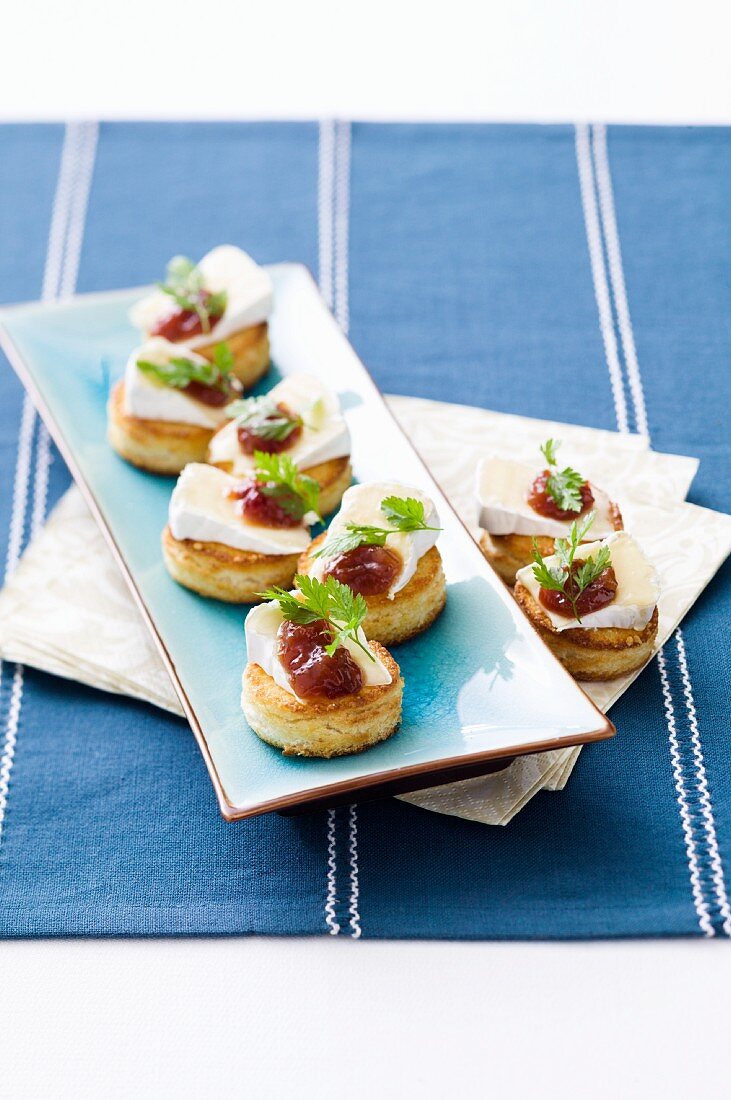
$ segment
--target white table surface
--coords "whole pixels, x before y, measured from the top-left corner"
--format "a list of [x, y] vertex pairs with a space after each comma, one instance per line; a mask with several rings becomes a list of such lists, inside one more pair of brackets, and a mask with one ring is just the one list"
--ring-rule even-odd
[[[237, 1096], [464, 1097], [713, 1097], [728, 1094], [727, 1028], [731, 959], [728, 943], [655, 941], [601, 944], [383, 943], [261, 939], [0, 942], [0, 1094], [4, 1097], [199, 1097], [234, 1090]], [[727, 58], [729, 7], [723, 0], [524, 0], [453, 0], [445, 5], [379, 0], [346, 4], [315, 0], [246, 5], [239, 0], [129, 0], [113, 6], [89, 0], [65, 4], [28, 0], [3, 7], [3, 63], [0, 67], [0, 119], [90, 117], [343, 117], [574, 121], [730, 122], [731, 70]]]

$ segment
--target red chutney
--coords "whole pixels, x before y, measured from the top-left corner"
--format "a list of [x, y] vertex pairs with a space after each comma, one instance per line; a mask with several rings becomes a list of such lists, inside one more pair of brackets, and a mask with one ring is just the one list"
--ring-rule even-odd
[[[178, 342], [187, 338], [203, 334], [204, 330], [200, 316], [196, 311], [178, 308], [160, 319], [150, 332], [150, 336], [160, 336], [172, 342]], [[208, 318], [211, 331], [223, 314], [219, 313], [215, 314], [211, 313]], [[202, 291], [200, 295], [200, 303], [204, 308], [211, 295], [209, 291]]]
[[551, 475], [549, 470], [544, 470], [533, 482], [527, 496], [527, 503], [539, 514], [545, 517], [560, 520], [575, 519], [588, 510], [594, 502], [594, 497], [589, 482], [584, 482], [580, 489], [581, 501], [581, 507], [578, 512], [560, 508], [547, 489], [547, 482]]
[[[616, 596], [618, 584], [613, 568], [609, 565], [579, 596], [575, 604], [580, 618], [604, 607], [613, 602]], [[540, 587], [539, 598], [542, 605], [555, 614], [568, 618], [575, 618], [574, 609], [568, 598], [563, 593]], [[571, 597], [575, 597], [577, 586], [574, 576], [583, 562], [574, 561], [571, 574], [564, 587]]]
[[268, 421], [284, 418], [294, 421], [293, 429], [282, 439], [264, 438], [248, 427], [242, 425], [237, 430], [237, 435], [240, 448], [244, 454], [253, 454], [256, 450], [268, 453], [280, 453], [293, 447], [302, 434], [302, 425], [297, 422], [297, 418], [284, 404], [278, 403], [273, 412], [264, 419]]
[[330, 657], [324, 648], [331, 643], [333, 635], [328, 624], [323, 620], [304, 625], [298, 624], [285, 620], [278, 629], [278, 655], [286, 671], [293, 689], [300, 698], [321, 698], [334, 699], [357, 693], [363, 685], [363, 675], [360, 668], [346, 648], [340, 645]]
[[[297, 495], [288, 491], [286, 487], [267, 482], [259, 482], [254, 479], [248, 479], [231, 490], [229, 494], [230, 499], [238, 501], [238, 513], [249, 522], [269, 527], [290, 528], [300, 525], [304, 511], [304, 505]], [[278, 501], [286, 500], [288, 507], [284, 507]]]
[[241, 391], [227, 379], [222, 381], [221, 387], [212, 386], [196, 381], [189, 382], [182, 391], [187, 396], [203, 404], [213, 407], [222, 407], [228, 404]]
[[367, 596], [387, 592], [402, 568], [402, 561], [399, 555], [386, 547], [370, 545], [362, 545], [337, 556], [330, 561], [324, 573], [323, 580], [332, 575], [337, 580], [351, 588], [353, 592]]

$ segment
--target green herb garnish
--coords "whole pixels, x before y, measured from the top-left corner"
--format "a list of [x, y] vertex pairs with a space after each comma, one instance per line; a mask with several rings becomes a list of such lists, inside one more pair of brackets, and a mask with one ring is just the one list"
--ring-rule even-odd
[[229, 376], [234, 365], [233, 355], [227, 343], [219, 343], [214, 350], [214, 362], [198, 362], [183, 356], [176, 356], [163, 363], [156, 363], [142, 359], [138, 360], [136, 365], [144, 374], [162, 384], [173, 388], [184, 389], [193, 381], [209, 387], [226, 390], [229, 383]]
[[367, 606], [363, 596], [356, 593], [330, 575], [324, 583], [305, 575], [296, 575], [294, 579], [299, 595], [276, 586], [257, 594], [265, 600], [277, 600], [284, 618], [295, 623], [304, 625], [324, 620], [333, 632], [333, 641], [324, 648], [327, 654], [331, 657], [337, 648], [347, 640], [355, 644], [374, 662], [375, 657], [359, 638], [358, 631], [367, 613]]
[[580, 525], [575, 520], [571, 526], [568, 539], [556, 539], [555, 544], [555, 553], [559, 560], [559, 567], [548, 567], [538, 548], [537, 539], [533, 538], [533, 574], [540, 587], [561, 593], [571, 605], [576, 620], [581, 623], [577, 605], [579, 597], [601, 574], [611, 563], [610, 549], [606, 546], [600, 547], [595, 557], [590, 557], [582, 561], [574, 572], [573, 567], [576, 552], [594, 521], [595, 513], [591, 512]]
[[167, 266], [165, 282], [160, 282], [156, 284], [161, 291], [171, 297], [181, 309], [198, 314], [203, 332], [207, 333], [211, 331], [211, 318], [218, 318], [225, 312], [227, 301], [227, 293], [223, 291], [216, 293], [206, 293], [203, 275], [199, 267], [188, 258], [183, 256], [174, 256]]
[[321, 522], [318, 508], [320, 487], [317, 481], [301, 472], [289, 456], [282, 454], [272, 454], [260, 451], [254, 451], [255, 477], [261, 491], [272, 499], [289, 515], [299, 520], [308, 512], [315, 513], [317, 520]]
[[438, 531], [442, 529], [426, 525], [424, 503], [415, 499], [392, 496], [381, 500], [381, 510], [391, 524], [390, 528], [347, 523], [343, 532], [329, 536], [325, 543], [313, 556], [317, 557], [326, 556], [330, 558], [351, 551], [361, 545], [384, 546], [389, 535], [396, 533], [423, 530]]
[[581, 512], [583, 503], [580, 490], [586, 481], [578, 472], [570, 467], [566, 467], [562, 470], [557, 469], [557, 451], [560, 445], [560, 441], [549, 439], [540, 448], [549, 468], [549, 476], [546, 483], [546, 490], [559, 508], [564, 511]]
[[245, 428], [253, 435], [261, 439], [280, 442], [286, 440], [303, 422], [299, 416], [287, 416], [279, 409], [269, 395], [242, 399], [232, 402], [226, 409], [227, 414], [237, 421], [237, 426]]

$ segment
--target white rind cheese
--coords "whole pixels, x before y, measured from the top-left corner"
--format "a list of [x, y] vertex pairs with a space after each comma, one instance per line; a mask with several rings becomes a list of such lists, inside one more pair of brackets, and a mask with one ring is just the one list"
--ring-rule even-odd
[[[227, 302], [225, 311], [210, 333], [203, 333], [180, 342], [191, 348], [200, 347], [223, 341], [234, 334], [267, 320], [272, 310], [273, 302], [273, 285], [269, 274], [244, 251], [233, 245], [222, 245], [212, 250], [197, 264], [203, 275], [205, 289], [212, 293], [227, 292]], [[132, 323], [146, 335], [163, 319], [177, 308], [172, 298], [159, 290], [155, 290], [132, 307], [130, 317]]]
[[[277, 632], [284, 619], [277, 600], [254, 607], [249, 613], [245, 621], [245, 631], [248, 661], [258, 665], [282, 688], [297, 698], [286, 671], [278, 655], [278, 645]], [[347, 640], [343, 643], [363, 673], [363, 686], [388, 685], [392, 678], [387, 668], [369, 647], [363, 631], [359, 629], [358, 638], [372, 653], [374, 659], [370, 660], [354, 642]]]
[[169, 504], [169, 527], [175, 539], [219, 543], [236, 549], [273, 556], [302, 553], [310, 543], [309, 529], [303, 524], [292, 528], [274, 528], [248, 522], [237, 513], [235, 500], [230, 499], [228, 493], [240, 483], [238, 479], [206, 464], [191, 463], [185, 467], [176, 484]]
[[[527, 502], [527, 496], [532, 484], [540, 470], [515, 461], [498, 457], [483, 458], [477, 468], [475, 489], [479, 526], [490, 534], [498, 536], [513, 534], [559, 538], [568, 536], [572, 520], [557, 520], [539, 515]], [[610, 501], [606, 494], [592, 484], [595, 518], [591, 530], [592, 537], [602, 538], [614, 532]]]
[[[349, 456], [351, 447], [349, 431], [341, 412], [337, 397], [315, 377], [303, 374], [296, 374], [283, 379], [266, 395], [276, 404], [281, 403], [303, 420], [302, 432], [295, 444], [284, 452], [303, 470], [337, 458]], [[216, 433], [210, 443], [208, 459], [213, 463], [231, 463], [236, 474], [248, 473], [254, 469], [253, 456], [242, 453], [237, 436], [237, 421], [230, 421]]]
[[186, 357], [200, 364], [206, 364], [206, 360], [182, 345], [172, 343], [160, 337], [154, 337], [133, 351], [127, 362], [124, 378], [124, 409], [127, 415], [142, 419], [194, 425], [214, 430], [227, 421], [225, 407], [208, 406], [186, 395], [183, 391], [156, 381], [138, 368], [137, 363], [141, 360], [163, 365], [174, 358]]
[[[381, 503], [384, 498], [391, 496], [415, 498], [424, 504], [426, 524], [430, 527], [439, 528], [439, 518], [433, 502], [427, 495], [413, 487], [393, 482], [379, 482], [351, 486], [344, 494], [341, 507], [329, 527], [328, 536], [344, 533], [347, 524], [389, 527], [389, 523], [381, 508]], [[402, 568], [395, 578], [387, 594], [391, 599], [408, 584], [416, 571], [420, 559], [435, 545], [439, 533], [436, 529], [411, 532], [396, 532], [388, 536], [385, 546], [398, 554], [402, 562]], [[321, 580], [327, 566], [328, 559], [321, 557], [315, 559], [309, 574]]]
[[[516, 581], [528, 590], [557, 630], [575, 629], [616, 628], [642, 630], [651, 619], [659, 597], [659, 580], [656, 570], [632, 537], [625, 532], [616, 532], [605, 540], [583, 544], [576, 554], [576, 560], [584, 561], [594, 556], [602, 546], [610, 547], [611, 561], [618, 584], [616, 595], [612, 603], [594, 612], [583, 616], [581, 622], [558, 615], [546, 608], [539, 600], [540, 585], [533, 575], [533, 566], [527, 566], [518, 571]], [[559, 564], [557, 556], [553, 555], [544, 559], [549, 568], [557, 568]]]

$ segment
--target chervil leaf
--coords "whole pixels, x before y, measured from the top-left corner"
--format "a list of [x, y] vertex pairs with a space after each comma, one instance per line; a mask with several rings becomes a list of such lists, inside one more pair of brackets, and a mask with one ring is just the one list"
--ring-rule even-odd
[[533, 538], [533, 556], [534, 560], [533, 571], [534, 577], [542, 588], [556, 591], [563, 592], [568, 573], [564, 568], [552, 569], [547, 566], [538, 548], [537, 540]]
[[163, 363], [156, 363], [140, 358], [136, 365], [142, 373], [162, 384], [173, 388], [184, 389], [193, 382], [225, 391], [228, 385], [227, 377], [216, 363], [198, 362], [183, 356], [176, 356]]
[[293, 593], [278, 586], [275, 586], [257, 594], [263, 599], [271, 601], [278, 601], [284, 617], [290, 621], [305, 625], [318, 620], [323, 616], [311, 609]]
[[560, 445], [560, 441], [556, 441], [550, 438], [539, 448], [544, 456], [546, 462], [549, 467], [553, 467], [557, 464], [556, 453]]
[[314, 479], [301, 473], [296, 465], [289, 456], [282, 454], [273, 454], [254, 450], [255, 476], [263, 491], [275, 498], [278, 504], [296, 518], [301, 518], [308, 512], [312, 512], [320, 519], [318, 509], [320, 486]]
[[561, 471], [552, 472], [549, 476], [546, 483], [546, 490], [561, 510], [567, 511], [580, 512], [582, 508], [581, 488], [586, 480], [577, 472], [568, 466]]
[[376, 661], [369, 648], [361, 642], [358, 632], [368, 611], [364, 598], [332, 577], [323, 582], [305, 575], [296, 575], [294, 580], [299, 592], [288, 592], [278, 587], [271, 588], [258, 594], [265, 600], [278, 600], [284, 618], [295, 623], [304, 624], [324, 620], [332, 630], [332, 641], [324, 648], [331, 657], [339, 645], [348, 640], [357, 645], [371, 660]]
[[539, 447], [549, 468], [549, 476], [546, 482], [546, 491], [562, 511], [580, 512], [582, 508], [581, 489], [585, 482], [581, 474], [570, 467], [566, 467], [562, 470], [557, 470], [557, 452], [560, 445], [560, 441], [549, 439]]
[[381, 509], [390, 523], [400, 530], [412, 530], [425, 525], [424, 517], [425, 511], [423, 503], [413, 498], [402, 498], [391, 496], [382, 500]]
[[382, 499], [381, 509], [392, 526], [388, 528], [369, 525], [346, 524], [344, 532], [329, 536], [322, 548], [315, 553], [315, 557], [327, 556], [331, 558], [356, 548], [361, 545], [371, 545], [384, 546], [389, 535], [401, 532], [406, 533], [419, 530], [430, 530], [437, 531], [442, 529], [425, 524], [425, 508], [423, 503], [413, 498], [403, 498], [392, 496]]
[[351, 524], [347, 524], [343, 532], [330, 536], [325, 543], [312, 557], [326, 556], [332, 558], [350, 551], [361, 545], [371, 545], [384, 546], [388, 535], [393, 532], [372, 526]]
[[205, 302], [205, 307], [209, 316], [218, 318], [225, 312], [228, 302], [228, 296], [227, 291], [223, 290], [218, 292], [209, 294]]
[[199, 270], [194, 262], [187, 257], [180, 255], [176, 255], [169, 261], [166, 272], [168, 284], [172, 286], [191, 286], [195, 289], [202, 289], [202, 278]]
[[588, 558], [583, 561], [575, 573], [574, 577], [580, 592], [584, 591], [591, 583], [593, 583], [610, 564], [610, 548], [606, 546], [601, 546], [595, 558]]
[[230, 374], [233, 369], [235, 364], [233, 354], [229, 345], [227, 342], [222, 342], [215, 345], [214, 352], [214, 364], [222, 376]]
[[[579, 597], [611, 564], [610, 548], [606, 546], [600, 547], [595, 557], [583, 560], [576, 570], [572, 569], [577, 551], [595, 519], [595, 512], [590, 512], [581, 523], [574, 521], [571, 525], [568, 539], [555, 539], [555, 552], [559, 560], [559, 569], [551, 568], [547, 565], [539, 551], [536, 539], [533, 539], [533, 574], [541, 588], [561, 592], [571, 605], [576, 619], [580, 624], [581, 618], [578, 612], [577, 604]], [[572, 582], [567, 590], [570, 577]]]
[[157, 283], [158, 288], [173, 299], [181, 310], [198, 313], [203, 331], [207, 333], [211, 330], [211, 318], [218, 318], [226, 311], [227, 295], [225, 291], [206, 294], [203, 273], [189, 258], [182, 256], [174, 256], [167, 266], [166, 281]]
[[[371, 660], [375, 660], [368, 647], [363, 645], [358, 635], [358, 630], [365, 618], [367, 611], [366, 601], [360, 593], [356, 594], [347, 586], [337, 581], [334, 577], [330, 576], [325, 583], [330, 601], [330, 619], [336, 630], [332, 643], [325, 649], [331, 656], [337, 647], [347, 639], [355, 643]], [[296, 578], [296, 584], [301, 582]]]
[[330, 604], [329, 590], [326, 584], [308, 576], [300, 575], [295, 578], [295, 582], [300, 591], [303, 601], [318, 617], [328, 619]]
[[264, 396], [239, 400], [231, 403], [227, 408], [228, 415], [237, 420], [238, 426], [244, 427], [257, 437], [266, 440], [282, 441], [287, 439], [297, 427], [301, 426], [302, 420], [297, 416], [288, 416], [281, 412], [268, 394]]

